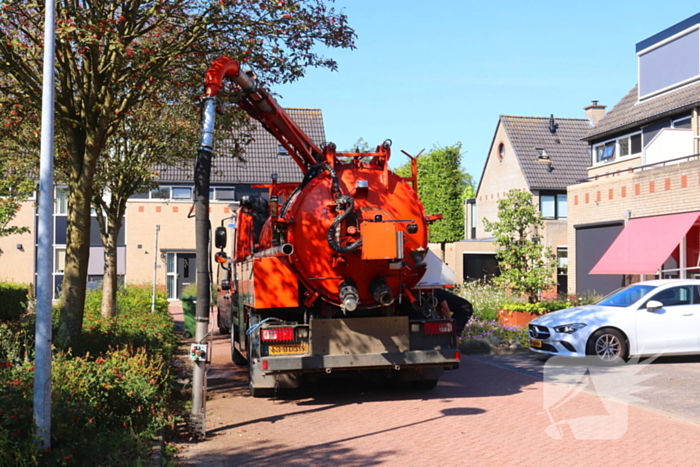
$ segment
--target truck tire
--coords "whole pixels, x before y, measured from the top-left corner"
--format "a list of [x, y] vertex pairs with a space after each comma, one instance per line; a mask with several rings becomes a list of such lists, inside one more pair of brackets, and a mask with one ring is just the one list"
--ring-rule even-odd
[[231, 355], [232, 361], [235, 365], [239, 366], [243, 366], [247, 365], [248, 361], [242, 353], [235, 347], [235, 343], [238, 338], [238, 331], [235, 325], [232, 333], [231, 331]]
[[433, 390], [438, 384], [438, 379], [425, 379], [427, 380], [417, 381], [413, 382], [412, 387], [413, 389], [421, 391]]
[[217, 324], [219, 329], [219, 333], [222, 335], [226, 335], [230, 333], [230, 323], [228, 326], [223, 324], [222, 323], [221, 312], [219, 308], [217, 306]]
[[249, 362], [248, 368], [249, 380], [249, 390], [252, 398], [272, 398], [275, 394], [275, 387], [259, 387], [254, 384], [253, 369], [253, 363]]

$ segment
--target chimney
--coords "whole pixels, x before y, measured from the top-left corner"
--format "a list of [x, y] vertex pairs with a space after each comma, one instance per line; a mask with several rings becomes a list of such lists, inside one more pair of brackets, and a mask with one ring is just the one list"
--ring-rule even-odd
[[605, 115], [606, 105], [599, 105], [597, 100], [593, 100], [591, 105], [584, 107], [586, 117], [592, 125], [590, 126], [595, 126]]

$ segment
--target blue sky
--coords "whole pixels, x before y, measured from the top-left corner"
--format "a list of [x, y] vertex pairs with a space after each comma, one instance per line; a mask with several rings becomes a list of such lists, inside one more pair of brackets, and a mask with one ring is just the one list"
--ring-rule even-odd
[[374, 146], [387, 139], [393, 140], [392, 168], [407, 161], [401, 149], [415, 155], [422, 149], [462, 143], [464, 168], [478, 181], [500, 115], [584, 118], [583, 107], [596, 100], [610, 109], [637, 83], [635, 44], [699, 12], [700, 3], [683, 0], [649, 5], [638, 1], [620, 0], [573, 2], [440, 0], [425, 1], [405, 0], [336, 0], [335, 7], [345, 11], [358, 36], [356, 50], [330, 50], [325, 53], [338, 61], [339, 71], [311, 70], [300, 80], [274, 89], [284, 107], [320, 108], [323, 112], [327, 139], [336, 143], [339, 149], [349, 149], [360, 137]]

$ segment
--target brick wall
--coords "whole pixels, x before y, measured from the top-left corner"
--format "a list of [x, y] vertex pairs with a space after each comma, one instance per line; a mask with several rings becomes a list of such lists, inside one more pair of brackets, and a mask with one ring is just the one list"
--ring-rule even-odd
[[[526, 181], [522, 172], [514, 151], [502, 125], [499, 124], [482, 176], [476, 198], [477, 219], [476, 226], [476, 238], [480, 239], [492, 236], [484, 230], [483, 218], [492, 221], [498, 220], [498, 201], [506, 197], [508, 191], [512, 189], [528, 190]], [[501, 161], [499, 157], [498, 150], [501, 143], [505, 144], [505, 156]]]
[[576, 289], [576, 264], [575, 225], [580, 225], [621, 220], [625, 220], [628, 210], [631, 218], [643, 217], [694, 211], [700, 211], [700, 161], [695, 160], [633, 172], [629, 172], [568, 187], [568, 210], [569, 278], [569, 292], [574, 293]]
[[[28, 227], [31, 230], [27, 233], [0, 237], [0, 280], [19, 283], [34, 283], [35, 243], [34, 237], [35, 223], [34, 201], [28, 201], [23, 203], [16, 217], [8, 226]], [[19, 244], [22, 248], [18, 249]]]
[[[126, 242], [127, 246], [126, 261], [126, 280], [130, 283], [150, 283], [153, 278], [155, 226], [160, 224], [160, 230], [158, 236], [158, 264], [162, 266], [157, 270], [157, 284], [161, 285], [165, 284], [166, 274], [165, 259], [160, 258], [160, 251], [169, 250], [196, 250], [195, 229], [195, 217], [187, 218], [192, 202], [172, 202], [168, 203], [141, 201], [131, 201], [128, 205], [126, 216]], [[212, 226], [212, 231], [221, 224], [221, 220], [232, 215], [227, 203], [210, 201], [210, 218]], [[229, 231], [229, 243], [232, 241]], [[216, 249], [212, 247], [214, 254]], [[229, 250], [225, 251], [230, 254]]]

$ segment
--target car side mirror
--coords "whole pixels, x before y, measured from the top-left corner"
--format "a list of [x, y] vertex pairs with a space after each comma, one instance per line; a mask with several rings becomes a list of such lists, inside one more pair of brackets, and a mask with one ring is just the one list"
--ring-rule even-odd
[[647, 311], [652, 312], [663, 307], [663, 305], [660, 301], [654, 300], [650, 300], [646, 305]]

